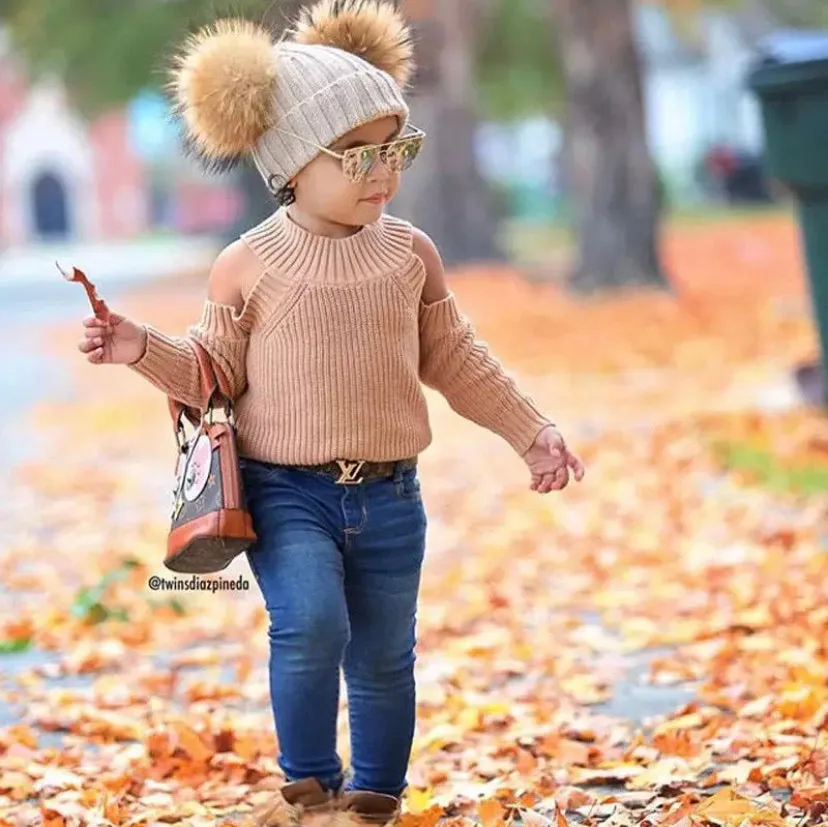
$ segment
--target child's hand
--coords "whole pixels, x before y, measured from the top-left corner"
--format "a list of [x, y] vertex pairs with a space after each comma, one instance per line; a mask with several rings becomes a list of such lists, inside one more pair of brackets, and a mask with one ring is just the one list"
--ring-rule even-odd
[[544, 428], [538, 435], [533, 445], [523, 456], [532, 476], [530, 489], [541, 493], [547, 493], [553, 490], [561, 490], [569, 484], [570, 470], [576, 481], [582, 481], [585, 471], [582, 462], [567, 448], [563, 438], [557, 429], [551, 425]]
[[84, 319], [84, 337], [78, 345], [78, 349], [87, 355], [87, 361], [96, 364], [110, 363], [121, 364], [130, 364], [136, 362], [143, 356], [146, 345], [146, 332], [143, 327], [115, 313], [110, 313], [108, 322], [92, 316]]

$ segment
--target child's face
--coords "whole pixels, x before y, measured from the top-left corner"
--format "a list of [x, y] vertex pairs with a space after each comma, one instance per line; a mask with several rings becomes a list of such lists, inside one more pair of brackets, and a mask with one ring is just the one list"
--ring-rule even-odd
[[[372, 223], [379, 219], [387, 202], [395, 195], [399, 187], [400, 175], [389, 171], [385, 164], [379, 158], [362, 183], [353, 183], [345, 177], [340, 159], [321, 153], [295, 177], [296, 206], [303, 212], [336, 223], [349, 226], [360, 226]], [[361, 126], [348, 133], [329, 147], [333, 152], [341, 153], [350, 148], [371, 144], [384, 144], [394, 139], [399, 131], [399, 123], [396, 117], [387, 117]]]

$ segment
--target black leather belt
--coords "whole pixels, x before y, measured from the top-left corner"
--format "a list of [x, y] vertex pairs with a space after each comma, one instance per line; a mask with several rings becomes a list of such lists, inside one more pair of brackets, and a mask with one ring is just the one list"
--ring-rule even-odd
[[291, 465], [287, 467], [319, 474], [333, 478], [334, 482], [341, 485], [357, 485], [362, 483], [384, 479], [393, 478], [396, 474], [417, 468], [417, 458], [408, 458], [398, 461], [376, 462], [352, 460], [338, 460], [323, 464], [315, 465]]

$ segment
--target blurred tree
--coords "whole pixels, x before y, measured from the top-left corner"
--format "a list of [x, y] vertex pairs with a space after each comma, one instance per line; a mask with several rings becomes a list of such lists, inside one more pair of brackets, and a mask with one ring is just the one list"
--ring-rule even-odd
[[476, 47], [477, 79], [477, 94], [479, 110], [484, 117], [500, 120], [514, 120], [543, 113], [554, 116], [561, 115], [564, 97], [563, 77], [558, 50], [550, 47], [549, 30], [551, 19], [548, 0], [477, 0], [483, 3]]
[[478, 0], [402, 0], [402, 7], [412, 22], [417, 43], [417, 70], [411, 98], [411, 120], [428, 133], [429, 137], [417, 166], [395, 200], [395, 211], [415, 223], [432, 237], [447, 265], [477, 260], [495, 260], [503, 257], [497, 244], [499, 217], [492, 191], [482, 177], [476, 163], [475, 136], [477, 126], [475, 64], [475, 46], [482, 7]]
[[274, 0], [265, 8], [267, 0], [228, 0], [225, 10], [199, 0], [135, 0], [131, 2], [113, 3], [106, 0], [0, 0], [0, 19], [10, 27], [16, 48], [24, 53], [34, 74], [58, 73], [71, 91], [73, 102], [85, 113], [95, 113], [112, 106], [120, 106], [143, 88], [163, 83], [166, 60], [171, 48], [179, 43], [188, 30], [214, 19], [223, 11], [249, 14], [276, 27], [284, 25], [297, 5], [296, 0]]
[[[542, 112], [561, 118], [565, 128], [563, 165], [571, 202], [578, 255], [570, 286], [583, 291], [626, 285], [666, 285], [658, 255], [658, 234], [663, 192], [647, 149], [641, 83], [641, 69], [634, 33], [632, 0], [489, 0], [488, 26], [483, 29], [478, 46], [478, 68], [483, 110], [488, 116], [509, 119]], [[665, 6], [685, 34], [697, 34], [699, 13], [706, 8], [727, 8], [763, 21], [767, 29], [776, 24], [803, 26], [828, 25], [828, 4], [821, 0], [648, 0]], [[554, 32], [554, 46], [550, 49], [549, 32]]]
[[577, 261], [569, 283], [574, 290], [586, 292], [601, 288], [645, 285], [667, 287], [659, 258], [657, 239], [661, 206], [657, 174], [648, 150], [644, 116], [641, 69], [634, 33], [632, 0], [553, 0], [551, 7], [566, 89], [564, 160], [577, 244]]

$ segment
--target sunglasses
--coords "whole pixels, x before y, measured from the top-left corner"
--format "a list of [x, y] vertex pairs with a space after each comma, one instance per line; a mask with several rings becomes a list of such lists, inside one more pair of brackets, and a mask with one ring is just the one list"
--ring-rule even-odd
[[379, 159], [391, 173], [401, 173], [409, 169], [422, 149], [426, 133], [419, 129], [412, 127], [405, 135], [385, 144], [372, 144], [351, 148], [339, 153], [325, 147], [320, 146], [299, 136], [284, 130], [278, 130], [281, 132], [316, 147], [321, 152], [340, 161], [345, 179], [354, 184], [363, 183]]

